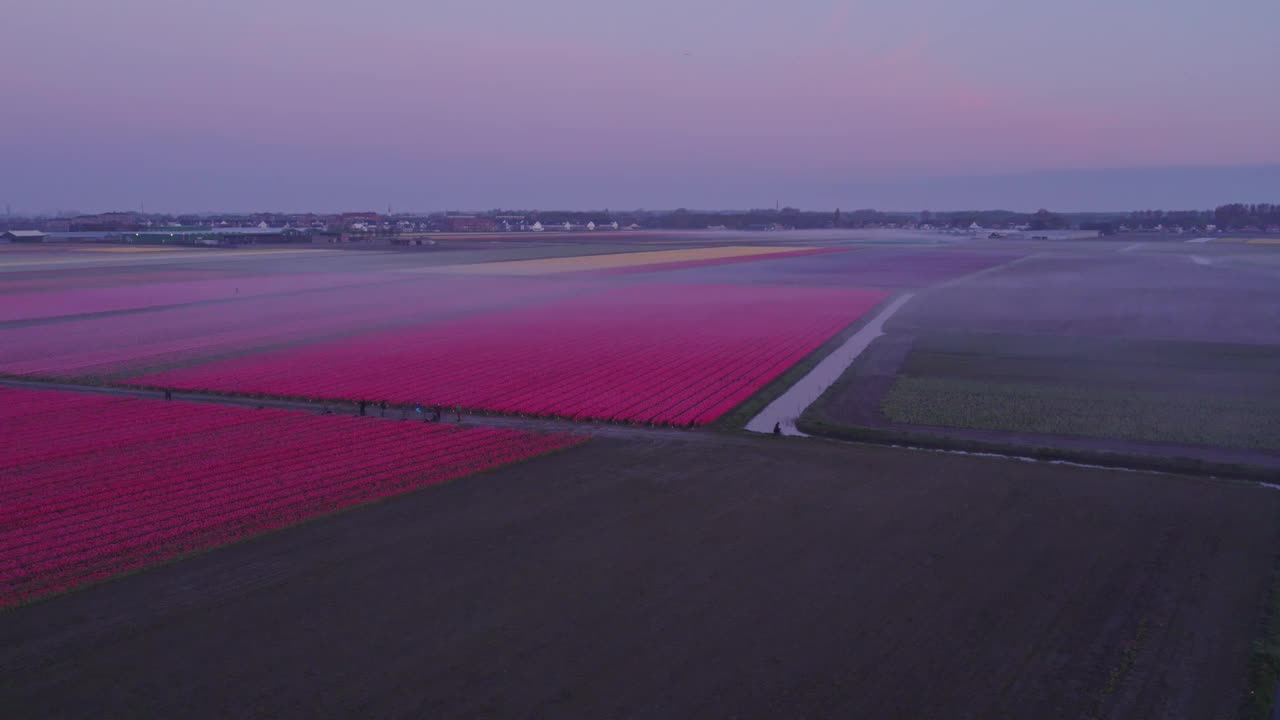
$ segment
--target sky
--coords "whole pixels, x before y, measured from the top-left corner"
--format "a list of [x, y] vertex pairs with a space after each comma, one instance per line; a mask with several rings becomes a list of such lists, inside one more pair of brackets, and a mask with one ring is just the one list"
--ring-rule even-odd
[[145, 208], [158, 211], [553, 208], [749, 208], [786, 204], [804, 208], [942, 209], [968, 207], [1063, 210], [1208, 207], [1223, 201], [1280, 201], [1280, 3], [1275, 0], [809, 0], [362, 0], [19, 0], [4, 8], [0, 60], [0, 202], [19, 212]]

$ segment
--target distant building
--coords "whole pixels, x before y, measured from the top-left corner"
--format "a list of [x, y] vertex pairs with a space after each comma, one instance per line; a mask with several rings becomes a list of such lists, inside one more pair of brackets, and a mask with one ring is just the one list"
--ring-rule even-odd
[[497, 221], [493, 218], [468, 215], [457, 215], [444, 218], [445, 227], [450, 232], [493, 232], [499, 229]]
[[122, 234], [121, 240], [128, 243], [218, 246], [232, 246], [249, 244], [306, 242], [310, 240], [307, 234], [295, 229], [275, 228], [263, 228], [252, 226], [194, 230], [154, 231]]
[[68, 231], [64, 232], [60, 231], [49, 231], [44, 242], [67, 242], [72, 243], [97, 242], [118, 239], [121, 234], [107, 231], [78, 231], [74, 232]]
[[375, 224], [379, 222], [379, 215], [375, 212], [351, 212], [347, 213], [343, 213], [332, 218], [329, 223], [329, 227], [336, 229], [347, 229], [359, 224], [367, 226], [371, 224]]
[[0, 234], [0, 242], [25, 242], [30, 243], [41, 242], [45, 242], [47, 238], [47, 234], [41, 231], [31, 230], [10, 230]]
[[68, 231], [75, 232], [101, 231], [114, 232], [135, 231], [141, 229], [143, 225], [138, 216], [132, 213], [103, 213], [94, 215], [79, 216], [71, 219], [68, 224]]

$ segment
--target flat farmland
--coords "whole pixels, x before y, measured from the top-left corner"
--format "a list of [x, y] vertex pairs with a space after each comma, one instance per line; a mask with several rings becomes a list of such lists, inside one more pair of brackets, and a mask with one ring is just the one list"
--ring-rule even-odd
[[37, 290], [18, 291], [8, 283], [1, 284], [0, 323], [26, 320], [190, 304], [241, 296], [245, 297], [285, 295], [302, 291], [373, 284], [378, 279], [370, 274], [338, 273], [231, 275], [226, 277], [200, 277], [188, 272], [177, 272], [173, 278], [161, 271], [143, 274], [134, 273], [113, 277], [86, 278], [90, 287], [65, 281], [47, 284]]
[[[101, 247], [0, 250], [0, 401], [0, 705], [8, 717], [943, 717], [1144, 718], [1263, 717], [1274, 686], [1280, 495], [1262, 484], [1216, 480], [1214, 463], [1280, 469], [1276, 248], [1243, 243], [987, 240], [942, 235], [822, 232], [457, 236], [414, 248], [172, 250]], [[1005, 454], [1120, 452], [1122, 467], [1145, 468], [1143, 452], [1204, 461], [1179, 476], [736, 432], [729, 427], [775, 403], [811, 367], [832, 379], [850, 357], [854, 364], [808, 413], [823, 413], [823, 431], [880, 430], [875, 442], [983, 440]], [[417, 404], [443, 406], [445, 423], [423, 422]], [[355, 400], [392, 405], [359, 418]]]
[[1174, 718], [1233, 717], [1244, 699], [1248, 652], [1274, 560], [1280, 495], [1251, 485], [825, 443], [684, 434], [685, 440], [605, 441], [447, 484], [270, 535], [0, 616], [0, 694], [14, 716], [100, 716], [105, 702], [115, 714], [152, 717], [307, 716], [446, 717], [907, 717]]
[[746, 399], [884, 298], [882, 291], [781, 286], [704, 286], [640, 284], [507, 311], [472, 316], [451, 322], [401, 328], [330, 342], [131, 377], [125, 381], [134, 385], [269, 396], [419, 403], [498, 413], [693, 426], [711, 422]]
[[1020, 253], [997, 247], [978, 251], [961, 249], [875, 248], [860, 248], [855, 251], [830, 255], [796, 256], [704, 269], [665, 273], [663, 277], [669, 281], [755, 283], [790, 283], [809, 286], [853, 286], [895, 289], [925, 287], [1011, 262], [1021, 257]]
[[509, 261], [491, 261], [479, 263], [438, 267], [435, 271], [456, 274], [495, 275], [512, 275], [516, 276], [601, 271], [616, 273], [703, 266], [752, 261], [770, 258], [800, 256], [842, 251], [836, 248], [723, 245], [714, 247], [668, 250], [654, 250]]
[[574, 444], [574, 438], [487, 428], [462, 428], [420, 423], [379, 423], [369, 419], [336, 416], [316, 417], [290, 411], [209, 406], [77, 393], [0, 388], [0, 420], [6, 431], [0, 442], [0, 607], [17, 604], [328, 513]]
[[[1217, 256], [1197, 248], [1195, 254], [1092, 252], [1034, 255], [975, 279], [936, 289], [925, 299], [908, 305], [888, 323], [887, 330], [899, 332], [940, 331], [1004, 334], [1059, 335], [1075, 337], [1124, 337], [1247, 344], [1280, 344], [1280, 315], [1273, 311], [1280, 300], [1280, 290], [1272, 277], [1228, 267]], [[1198, 256], [1212, 264], [1201, 266], [1192, 260]]]
[[1280, 452], [1280, 346], [1238, 345], [1116, 339], [938, 335], [918, 337], [901, 369], [899, 378], [884, 401], [884, 412], [892, 422], [1099, 437]]
[[1280, 288], [1266, 272], [1265, 256], [1207, 250], [1158, 247], [1149, 253], [1108, 251], [1104, 247], [1090, 251], [1032, 255], [988, 272], [925, 290], [886, 323], [886, 331], [806, 415], [809, 429], [884, 438], [960, 440], [969, 449], [1065, 448], [1071, 452], [1183, 458], [1262, 468], [1280, 468], [1280, 386], [1276, 371], [1280, 362]]
[[242, 298], [232, 293], [216, 301], [158, 308], [143, 312], [106, 313], [89, 317], [44, 318], [44, 322], [0, 324], [0, 374], [64, 378], [101, 378], [278, 346], [354, 335], [381, 327], [444, 319], [505, 307], [539, 297], [550, 298], [582, 291], [591, 286], [583, 283], [546, 283], [515, 278], [496, 280], [478, 278], [466, 280], [393, 275], [367, 285], [336, 287], [257, 298]]

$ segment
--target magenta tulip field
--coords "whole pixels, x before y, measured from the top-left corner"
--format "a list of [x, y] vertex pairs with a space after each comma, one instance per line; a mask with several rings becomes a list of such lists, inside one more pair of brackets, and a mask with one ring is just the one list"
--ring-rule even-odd
[[315, 516], [577, 444], [580, 437], [529, 433], [513, 430], [221, 406], [65, 392], [0, 388], [0, 599], [0, 606], [9, 606], [291, 524]]
[[125, 382], [142, 385], [290, 397], [384, 400], [400, 403], [440, 404], [497, 413], [689, 426], [709, 423], [734, 407], [878, 303], [886, 293], [868, 289], [777, 286], [643, 284], [428, 324], [399, 327], [367, 334], [130, 377]]
[[20, 292], [7, 292], [0, 307], [0, 322], [119, 311], [233, 298], [283, 294], [294, 292], [372, 283], [377, 276], [371, 274], [315, 273], [283, 274], [272, 274], [203, 278], [182, 274], [169, 281], [135, 282], [125, 275], [120, 281], [135, 283], [106, 287], [82, 286], [70, 289], [64, 286]]
[[[594, 286], [584, 281], [550, 283], [530, 278], [460, 278], [385, 274], [376, 285], [350, 285], [313, 292], [298, 291], [257, 299], [240, 296], [235, 301], [177, 305], [136, 313], [123, 313], [61, 319], [55, 323], [26, 323], [0, 327], [0, 373], [29, 376], [83, 378], [152, 370], [180, 363], [304, 341], [348, 336], [378, 327], [456, 317], [533, 300], [572, 294]], [[29, 295], [0, 295], [2, 301]]]

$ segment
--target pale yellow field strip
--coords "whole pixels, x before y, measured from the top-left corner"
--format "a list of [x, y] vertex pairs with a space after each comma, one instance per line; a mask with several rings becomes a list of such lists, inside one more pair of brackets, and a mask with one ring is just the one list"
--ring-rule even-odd
[[719, 247], [637, 252], [469, 264], [420, 268], [413, 271], [455, 274], [508, 275], [535, 275], [609, 269], [640, 266], [746, 257], [809, 250], [814, 248], [797, 246], [725, 246]]

